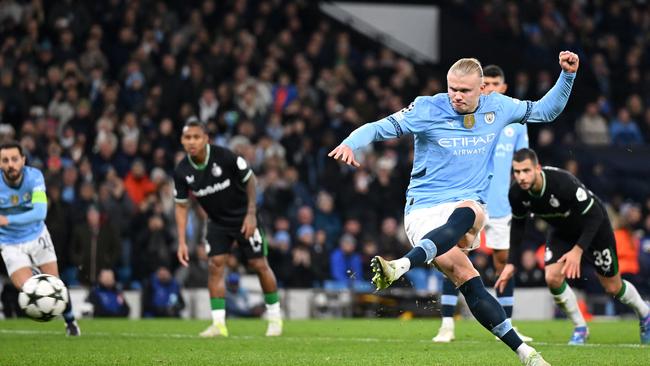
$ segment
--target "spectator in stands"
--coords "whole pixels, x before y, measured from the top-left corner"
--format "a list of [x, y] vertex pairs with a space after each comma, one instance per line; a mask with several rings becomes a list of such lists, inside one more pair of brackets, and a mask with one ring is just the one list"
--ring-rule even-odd
[[545, 286], [544, 270], [540, 267], [533, 250], [527, 249], [522, 252], [521, 265], [521, 270], [518, 271], [516, 275], [516, 282], [518, 287], [541, 287]]
[[145, 227], [141, 228], [135, 228], [136, 234], [133, 248], [135, 269], [134, 277], [137, 279], [144, 279], [149, 274], [155, 271], [159, 266], [163, 265], [170, 268], [175, 261], [175, 241], [169, 230], [170, 225], [166, 223], [162, 215], [155, 213], [149, 215]]
[[255, 305], [251, 304], [248, 292], [247, 290], [240, 286], [240, 274], [233, 272], [226, 277], [226, 306], [228, 317], [259, 317], [264, 313], [265, 307], [264, 303], [260, 303]]
[[320, 191], [317, 196], [317, 205], [314, 223], [315, 230], [323, 230], [326, 236], [325, 245], [326, 250], [330, 251], [334, 249], [336, 241], [340, 234], [341, 230], [341, 222], [339, 217], [334, 210], [334, 199], [327, 191]]
[[97, 318], [100, 317], [128, 317], [130, 309], [122, 291], [116, 282], [114, 272], [110, 269], [105, 268], [100, 270], [96, 285], [91, 289], [86, 301], [93, 305], [93, 316]]
[[304, 225], [298, 228], [296, 237], [297, 237], [295, 245], [291, 248], [291, 263], [292, 267], [291, 274], [287, 280], [287, 287], [303, 288], [320, 287], [324, 279], [326, 278], [329, 258], [327, 253], [322, 246], [316, 245], [316, 241], [314, 229], [310, 226]]
[[618, 113], [617, 118], [612, 121], [610, 125], [610, 133], [613, 145], [620, 146], [640, 145], [644, 143], [642, 135], [636, 122], [632, 120], [629, 111], [625, 108], [621, 108]]
[[285, 218], [282, 217], [275, 220], [275, 226], [274, 224], [275, 233], [269, 239], [269, 245], [268, 260], [272, 269], [275, 274], [277, 279], [280, 284], [285, 284], [291, 273], [291, 256], [290, 252], [291, 246], [291, 237], [288, 231], [289, 229], [289, 221]]
[[576, 134], [580, 142], [587, 145], [598, 146], [609, 145], [610, 140], [607, 122], [603, 116], [598, 112], [598, 105], [594, 102], [587, 104], [584, 112], [576, 122]]
[[143, 308], [142, 313], [142, 317], [180, 317], [180, 312], [186, 306], [182, 296], [178, 282], [173, 278], [168, 268], [164, 266], [160, 266], [150, 277], [150, 279], [143, 289], [142, 296], [142, 304]]
[[639, 277], [640, 270], [639, 263], [639, 254], [640, 240], [634, 231], [634, 227], [639, 224], [642, 218], [640, 206], [629, 203], [624, 203], [619, 210], [619, 218], [617, 227], [614, 231], [616, 243], [616, 249], [621, 277], [629, 281], [637, 287], [643, 287], [643, 279]]
[[340, 283], [346, 284], [351, 281], [363, 278], [363, 270], [361, 266], [361, 255], [356, 252], [357, 241], [352, 235], [343, 235], [339, 241], [339, 247], [332, 252], [330, 256], [330, 274], [331, 278]]
[[156, 191], [157, 187], [155, 185], [150, 179], [146, 171], [146, 167], [144, 161], [137, 159], [132, 163], [131, 168], [124, 181], [124, 186], [127, 193], [135, 205], [137, 206], [141, 204], [147, 195]]
[[113, 268], [118, 262], [121, 252], [119, 236], [115, 227], [106, 220], [102, 218], [98, 209], [96, 206], [89, 206], [86, 212], [86, 218], [83, 223], [77, 225], [73, 231], [71, 243], [71, 262], [79, 269], [78, 280], [84, 284], [91, 284], [96, 282], [96, 275], [101, 268]]

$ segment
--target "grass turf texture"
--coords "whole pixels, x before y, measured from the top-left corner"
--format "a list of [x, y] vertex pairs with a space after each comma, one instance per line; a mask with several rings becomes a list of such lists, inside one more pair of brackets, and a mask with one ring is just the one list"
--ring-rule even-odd
[[[433, 344], [431, 339], [440, 324], [439, 320], [425, 320], [421, 319], [406, 321], [382, 319], [285, 321], [285, 334], [280, 338], [264, 338], [266, 322], [259, 320], [230, 320], [228, 324], [231, 337], [224, 339], [201, 339], [196, 335], [208, 325], [208, 321], [158, 320], [81, 320], [82, 337], [76, 338], [65, 337], [63, 322], [59, 319], [44, 324], [25, 319], [0, 321], [0, 365], [205, 365], [209, 364], [232, 365], [492, 365], [519, 365], [517, 356], [474, 321], [460, 321], [456, 323], [456, 341], [449, 344]], [[532, 343], [552, 365], [650, 365], [650, 346], [640, 346], [638, 323], [631, 321], [590, 323], [590, 342], [586, 347], [571, 347], [566, 345], [572, 329], [568, 321], [531, 322], [515, 322], [519, 329], [537, 341]]]

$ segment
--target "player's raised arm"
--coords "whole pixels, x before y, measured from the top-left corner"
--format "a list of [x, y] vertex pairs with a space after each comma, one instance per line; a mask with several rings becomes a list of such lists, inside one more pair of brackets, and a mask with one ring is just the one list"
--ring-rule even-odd
[[393, 138], [398, 138], [405, 134], [417, 133], [426, 129], [429, 125], [426, 116], [426, 101], [421, 97], [419, 97], [407, 107], [380, 120], [363, 125], [355, 130], [339, 145], [330, 152], [328, 156], [352, 166], [358, 167], [359, 163], [355, 159], [354, 154], [354, 150], [367, 145], [375, 141], [381, 141]]
[[552, 122], [559, 116], [564, 109], [569, 99], [574, 81], [579, 65], [579, 58], [577, 54], [569, 51], [562, 51], [559, 55], [559, 63], [562, 68], [562, 71], [556, 83], [542, 98], [537, 101], [521, 101], [514, 99], [510, 99], [515, 102], [512, 106], [512, 115], [511, 122], [525, 123], [523, 122], [539, 123]]

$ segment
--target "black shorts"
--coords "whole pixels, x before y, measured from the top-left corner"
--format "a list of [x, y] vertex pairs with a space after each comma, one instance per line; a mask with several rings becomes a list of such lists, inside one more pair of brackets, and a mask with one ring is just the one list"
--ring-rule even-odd
[[268, 253], [268, 243], [263, 229], [259, 225], [250, 239], [246, 239], [240, 231], [240, 228], [234, 229], [223, 228], [208, 221], [207, 234], [206, 238], [211, 247], [208, 255], [212, 256], [231, 253], [233, 249], [234, 244], [237, 243], [241, 255], [246, 259], [252, 259], [266, 257]]
[[[605, 219], [601, 224], [591, 244], [583, 253], [582, 259], [594, 265], [597, 273], [605, 277], [614, 277], [618, 272], [618, 262], [615, 237], [609, 220]], [[545, 263], [548, 264], [556, 263], [562, 256], [573, 248], [579, 239], [580, 233], [561, 233], [552, 229], [547, 239], [545, 258]]]

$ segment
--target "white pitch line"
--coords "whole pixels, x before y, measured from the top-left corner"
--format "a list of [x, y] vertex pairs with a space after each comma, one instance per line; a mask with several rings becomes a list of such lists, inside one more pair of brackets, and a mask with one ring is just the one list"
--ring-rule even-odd
[[[425, 340], [387, 339], [382, 338], [362, 337], [325, 337], [321, 336], [311, 337], [297, 337], [281, 336], [282, 340], [306, 342], [307, 341], [327, 341], [371, 343], [408, 343], [433, 344], [433, 341]], [[114, 336], [130, 338], [166, 338], [189, 339], [202, 339], [198, 335], [171, 333], [153, 333], [149, 334], [145, 333], [123, 332], [114, 333], [106, 332], [83, 332], [82, 337], [86, 335], [107, 337]], [[615, 344], [589, 343], [582, 346], [571, 346], [565, 343], [547, 342], [539, 342], [535, 341], [530, 343], [535, 345], [578, 348], [583, 347], [645, 349], [650, 349], [650, 348], [639, 344], [631, 344], [627, 343]], [[0, 329], [0, 334], [29, 335], [60, 335], [64, 332], [43, 330], [9, 329]], [[227, 338], [232, 339], [241, 340], [262, 339], [267, 339], [263, 336], [238, 336], [234, 335]], [[489, 341], [465, 340], [457, 340], [453, 343], [466, 344], [481, 344], [486, 343]]]

